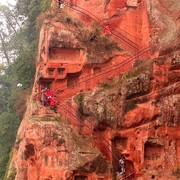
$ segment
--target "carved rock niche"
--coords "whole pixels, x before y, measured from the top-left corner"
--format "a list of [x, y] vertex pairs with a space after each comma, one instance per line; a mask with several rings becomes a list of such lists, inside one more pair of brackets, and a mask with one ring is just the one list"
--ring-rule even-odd
[[149, 139], [144, 145], [144, 166], [146, 170], [147, 168], [147, 170], [156, 168], [157, 169], [162, 169], [162, 165], [164, 161], [164, 148], [163, 144], [158, 140], [160, 139]]
[[75, 175], [74, 180], [88, 180], [88, 177], [84, 175]]
[[72, 48], [66, 48], [52, 47], [54, 48], [50, 48], [49, 51], [49, 55], [50, 61], [58, 61], [56, 62], [60, 61], [67, 62], [73, 62], [71, 61], [76, 62], [74, 61], [79, 62], [80, 60], [80, 49]]

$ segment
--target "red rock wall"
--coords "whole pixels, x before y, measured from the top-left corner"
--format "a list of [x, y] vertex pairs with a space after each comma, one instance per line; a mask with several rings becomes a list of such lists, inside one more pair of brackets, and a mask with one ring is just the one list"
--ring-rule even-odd
[[[177, 80], [178, 75], [174, 73], [179, 71], [179, 65], [173, 63], [174, 56], [172, 51], [171, 55], [163, 56], [157, 59], [150, 65], [144, 64], [144, 69], [140, 66], [131, 71], [118, 81], [117, 80], [101, 88], [92, 93], [84, 93], [81, 104], [81, 111], [87, 119], [91, 119], [96, 126], [96, 131], [98, 128], [100, 132], [104, 134], [110, 134], [110, 137], [106, 136], [106, 139], [110, 138], [109, 141], [112, 145], [112, 159], [115, 168], [117, 166], [116, 157], [120, 157], [121, 153], [125, 155], [127, 161], [132, 163], [127, 166], [127, 173], [134, 171], [136, 172], [134, 179], [175, 179], [179, 176], [177, 171], [179, 162], [179, 125], [178, 121], [179, 117], [179, 105], [176, 103], [179, 102], [179, 79]], [[174, 75], [174, 83], [171, 79], [173, 73]], [[100, 129], [98, 127], [103, 124], [104, 124], [104, 127]], [[150, 79], [145, 76], [150, 73]], [[150, 66], [149, 70], [145, 68]], [[131, 76], [135, 74], [136, 72], [136, 76]], [[134, 169], [129, 170], [130, 167]]]
[[[34, 180], [38, 179], [69, 180], [110, 180], [123, 178], [118, 173], [118, 162], [122, 155], [126, 158], [124, 179], [175, 179], [179, 176], [178, 169], [180, 148], [179, 133], [179, 53], [177, 47], [175, 52], [170, 49], [164, 51], [149, 47], [149, 42], [154, 45], [149, 33], [152, 35], [153, 28], [149, 27], [151, 16], [149, 9], [154, 6], [154, 2], [131, 0], [117, 1], [119, 0], [101, 1], [94, 0], [86, 1], [75, 0], [71, 1], [66, 0], [67, 4], [63, 9], [59, 9], [56, 0], [51, 4], [52, 8], [41, 29], [39, 43], [35, 83], [33, 88], [32, 97], [29, 101], [27, 111], [19, 129], [15, 145], [13, 158], [9, 172], [9, 177], [18, 180]], [[56, 95], [55, 100], [59, 102], [56, 113], [47, 106], [43, 106], [40, 100], [42, 93], [40, 87], [41, 85], [52, 88]], [[116, 47], [112, 50], [107, 45], [104, 49], [103, 44], [96, 46], [104, 37], [104, 45], [110, 39], [118, 43], [122, 49]], [[84, 36], [97, 26], [100, 30], [100, 36]], [[111, 35], [104, 36], [103, 31], [106, 24], [110, 27]], [[158, 59], [150, 59], [156, 57], [160, 53]], [[149, 54], [152, 49], [154, 54]], [[93, 47], [98, 48], [94, 51]]]

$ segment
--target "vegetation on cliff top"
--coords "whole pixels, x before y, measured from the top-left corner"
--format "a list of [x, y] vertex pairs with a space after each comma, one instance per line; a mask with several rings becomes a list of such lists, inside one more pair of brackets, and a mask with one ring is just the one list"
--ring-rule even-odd
[[[106, 35], [103, 33], [103, 29], [98, 23], [94, 22], [89, 22], [88, 24], [82, 21], [77, 17], [75, 13], [66, 9], [62, 9], [62, 10], [57, 9], [57, 10], [50, 12], [49, 12], [42, 17], [40, 18], [45, 18], [51, 20], [52, 18], [56, 21], [61, 23], [64, 24], [67, 29], [74, 34], [77, 39], [81, 44], [81, 48], [84, 48], [86, 52], [86, 56], [87, 62], [92, 64], [95, 63], [101, 63], [106, 61], [110, 59], [117, 54], [117, 52], [122, 50], [120, 46], [112, 39], [111, 40], [110, 36]], [[54, 36], [54, 42], [51, 43], [53, 44], [58, 44], [57, 40], [62, 38], [58, 38], [58, 35]], [[62, 45], [65, 47], [68, 45], [64, 44]]]

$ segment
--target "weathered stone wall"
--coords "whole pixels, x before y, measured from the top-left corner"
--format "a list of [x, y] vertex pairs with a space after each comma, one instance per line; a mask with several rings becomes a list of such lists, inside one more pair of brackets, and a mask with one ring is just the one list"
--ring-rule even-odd
[[[134, 165], [135, 170], [141, 174], [144, 179], [151, 179], [151, 177], [176, 179], [177, 174], [174, 173], [178, 167], [178, 160], [179, 154], [177, 151], [179, 148], [178, 142], [180, 137], [178, 131], [179, 127], [180, 111], [179, 102], [180, 104], [180, 93], [179, 88], [180, 84], [179, 73], [180, 71], [178, 63], [174, 64], [175, 59], [179, 53], [179, 50], [166, 55], [164, 55], [150, 62], [142, 62], [135, 66], [133, 70], [128, 72], [121, 78], [105, 84], [99, 89], [96, 90], [92, 93], [84, 93], [81, 105], [81, 112], [89, 119], [96, 122], [97, 128], [101, 127], [101, 129], [107, 133], [111, 133], [111, 137], [113, 137], [112, 129], [114, 129], [114, 135], [128, 139], [126, 147], [122, 148], [121, 151], [128, 150], [130, 158]], [[172, 81], [168, 78], [173, 74], [175, 81]], [[168, 169], [166, 168], [169, 163], [171, 164]], [[178, 72], [174, 76], [174, 71]], [[112, 130], [108, 130], [110, 126]], [[140, 158], [138, 154], [142, 154]]]
[[[9, 172], [9, 179], [22, 180], [34, 180], [38, 179], [55, 180], [113, 180], [122, 178], [118, 172], [118, 162], [120, 158], [125, 157], [125, 176], [132, 175], [125, 179], [131, 180], [138, 179], [177, 179], [180, 175], [179, 171], [180, 157], [180, 129], [179, 125], [180, 113], [180, 78], [179, 27], [179, 2], [174, 0], [151, 0], [109, 0], [105, 1], [99, 0], [66, 0], [69, 4], [64, 9], [59, 9], [55, 0], [52, 4], [52, 8], [45, 21], [40, 34], [39, 51], [37, 59], [37, 72], [32, 97], [29, 102], [26, 114], [20, 126], [14, 148], [13, 158]], [[40, 85], [48, 86], [56, 92], [56, 97], [59, 105], [55, 114], [48, 106], [43, 106], [39, 101], [41, 93]], [[119, 36], [113, 36], [113, 32], [105, 36], [103, 26], [107, 24], [117, 32]], [[78, 5], [80, 9], [72, 9], [73, 5]], [[96, 23], [89, 15], [95, 15]], [[147, 48], [145, 53], [141, 54], [141, 50]], [[134, 58], [130, 57], [139, 52]], [[82, 7], [84, 12], [79, 12]], [[84, 11], [89, 11], [88, 16]], [[151, 57], [149, 50], [152, 52]]]
[[162, 50], [164, 49], [171, 48], [176, 49], [177, 46], [179, 42], [179, 35], [180, 29], [179, 20], [179, 16], [180, 2], [173, 0], [167, 1], [169, 0], [147, 0], [147, 7], [149, 19], [150, 26], [151, 28], [151, 42], [153, 50], [158, 49]]

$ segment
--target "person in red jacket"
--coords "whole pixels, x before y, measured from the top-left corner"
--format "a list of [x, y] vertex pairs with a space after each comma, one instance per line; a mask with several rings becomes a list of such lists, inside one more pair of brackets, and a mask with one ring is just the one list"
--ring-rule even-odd
[[46, 96], [51, 110], [55, 110], [53, 111], [56, 112], [56, 102], [55, 101], [53, 92], [49, 89], [48, 88], [45, 94]]

